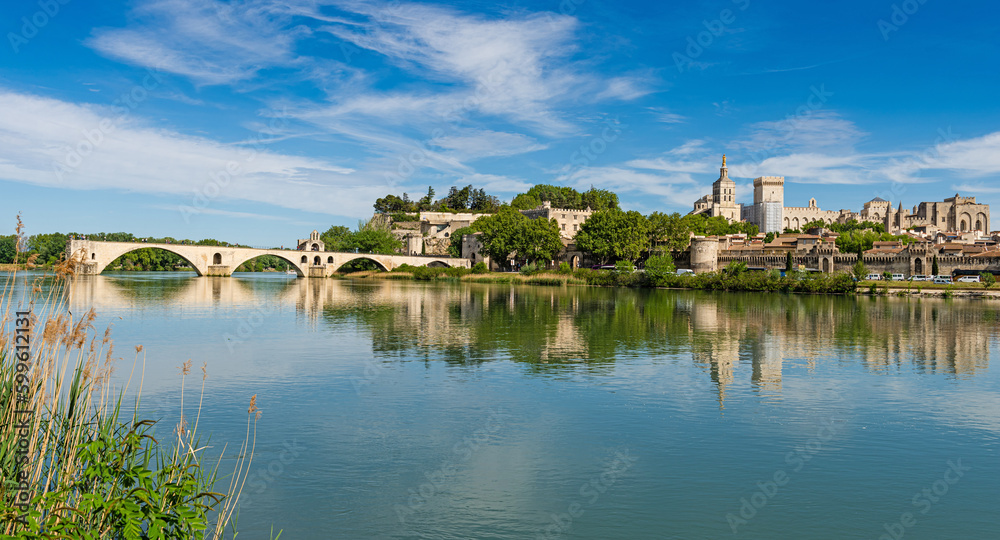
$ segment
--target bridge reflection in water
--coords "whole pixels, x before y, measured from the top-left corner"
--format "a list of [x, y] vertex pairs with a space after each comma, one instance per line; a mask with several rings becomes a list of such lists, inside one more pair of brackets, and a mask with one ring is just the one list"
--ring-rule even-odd
[[[376, 360], [390, 362], [405, 355], [465, 364], [511, 359], [540, 372], [595, 375], [640, 366], [653, 372], [664, 363], [695, 362], [714, 385], [719, 407], [724, 407], [730, 387], [748, 385], [757, 393], [778, 400], [782, 394], [782, 375], [787, 369], [822, 370], [825, 362], [854, 363], [873, 373], [906, 370], [965, 378], [974, 377], [989, 367], [992, 343], [998, 342], [1000, 310], [992, 304], [972, 301], [772, 295], [716, 294], [691, 291], [654, 291], [469, 284], [465, 283], [431, 284], [386, 280], [297, 280], [278, 275], [251, 274], [235, 278], [152, 277], [139, 273], [132, 275], [77, 276], [70, 289], [73, 310], [89, 307], [113, 313], [151, 308], [187, 312], [186, 316], [210, 318], [219, 309], [248, 313], [264, 310], [315, 328], [363, 330]], [[218, 332], [214, 340], [237, 331]]]

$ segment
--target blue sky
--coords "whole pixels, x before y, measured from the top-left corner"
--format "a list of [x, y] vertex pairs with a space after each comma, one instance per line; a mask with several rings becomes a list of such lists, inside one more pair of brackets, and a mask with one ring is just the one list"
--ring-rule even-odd
[[12, 231], [15, 213], [22, 212], [30, 233], [57, 231], [129, 231], [141, 235], [223, 239], [257, 245], [287, 245], [311, 231], [370, 217], [374, 199], [391, 192], [421, 196], [431, 184], [441, 197], [450, 186], [473, 184], [505, 199], [537, 183], [614, 189], [628, 209], [686, 213], [717, 177], [721, 154], [725, 153], [742, 201], [750, 201], [752, 177], [770, 175], [786, 176], [786, 206], [805, 206], [811, 196], [825, 209], [858, 208], [877, 195], [905, 206], [962, 193], [992, 204], [1000, 203], [1000, 107], [996, 102], [1000, 48], [995, 26], [1000, 7], [991, 1], [844, 1], [835, 4], [749, 0], [654, 2], [587, 0], [429, 3], [308, 0], [263, 1], [161, 0], [46, 0], [5, 2], [0, 9], [0, 212]]

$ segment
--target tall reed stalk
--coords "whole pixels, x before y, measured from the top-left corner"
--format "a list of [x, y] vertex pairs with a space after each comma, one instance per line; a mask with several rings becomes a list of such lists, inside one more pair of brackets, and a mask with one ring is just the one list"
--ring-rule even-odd
[[[138, 538], [223, 538], [228, 532], [236, 536], [231, 524], [253, 457], [259, 413], [254, 395], [248, 410], [246, 434], [232, 472], [226, 479], [219, 478], [221, 460], [208, 464], [198, 429], [207, 373], [203, 365], [201, 392], [192, 428], [188, 426], [182, 401], [180, 421], [169, 436], [154, 432], [155, 421], [141, 418], [139, 408], [145, 359], [142, 346], [137, 346], [128, 382], [118, 387], [111, 382], [116, 362], [110, 326], [100, 334], [94, 329], [95, 311], [72, 315], [67, 307], [65, 291], [74, 271], [72, 259], [57, 266], [56, 274], [29, 281], [15, 272], [7, 276], [0, 300], [0, 482], [0, 537], [39, 538], [127, 539]], [[18, 355], [16, 326], [17, 321], [31, 329], [29, 354]], [[139, 381], [134, 404], [123, 410], [123, 397], [134, 377]], [[182, 365], [182, 393], [191, 367], [190, 359]], [[215, 486], [229, 483], [225, 493], [215, 492]], [[31, 313], [26, 317], [17, 317], [19, 311]], [[18, 235], [23, 232], [18, 218]]]

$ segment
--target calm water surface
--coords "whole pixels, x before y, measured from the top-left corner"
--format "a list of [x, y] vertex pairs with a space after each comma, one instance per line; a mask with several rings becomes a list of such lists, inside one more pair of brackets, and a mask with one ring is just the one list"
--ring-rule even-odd
[[[1000, 379], [996, 371], [1000, 302], [847, 298], [488, 285], [290, 279], [282, 275], [238, 274], [233, 278], [198, 278], [180, 274], [134, 273], [78, 278], [71, 290], [74, 313], [94, 306], [102, 324], [113, 323], [116, 346], [124, 357], [117, 376], [126, 377], [136, 343], [146, 349], [145, 408], [168, 431], [177, 417], [181, 381], [177, 367], [186, 360], [209, 364], [202, 427], [212, 433], [213, 452], [243, 440], [249, 396], [256, 393], [261, 410], [254, 461], [239, 520], [240, 538], [266, 538], [272, 524], [285, 538], [568, 539], [880, 539], [957, 539], [999, 538]], [[188, 381], [188, 403], [201, 381], [198, 370]]]

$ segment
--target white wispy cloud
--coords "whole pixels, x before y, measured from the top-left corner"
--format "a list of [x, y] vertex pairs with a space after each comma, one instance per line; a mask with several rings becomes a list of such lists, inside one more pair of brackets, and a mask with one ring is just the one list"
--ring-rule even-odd
[[[37, 185], [74, 190], [108, 189], [121, 191], [178, 195], [181, 203], [197, 206], [194, 201], [197, 194], [206, 197], [208, 208], [214, 201], [255, 201], [306, 211], [361, 217], [369, 212], [371, 201], [384, 194], [385, 184], [375, 170], [358, 171], [323, 160], [280, 153], [257, 147], [238, 147], [218, 141], [150, 127], [136, 118], [115, 116], [116, 111], [102, 107], [74, 104], [52, 99], [0, 90], [0, 108], [8, 112], [0, 116], [0, 178]], [[228, 176], [226, 170], [237, 172]]]
[[703, 195], [703, 189], [692, 176], [686, 173], [662, 174], [644, 172], [625, 167], [608, 166], [610, 167], [587, 167], [580, 169], [569, 175], [558, 178], [557, 182], [562, 185], [568, 185], [584, 191], [592, 186], [613, 191], [624, 197], [640, 197], [647, 204], [656, 207], [658, 203], [668, 208], [677, 209], [690, 206], [695, 200]]
[[320, 29], [361, 48], [376, 52], [412, 74], [452, 86], [428, 96], [405, 91], [351, 97], [337, 103], [337, 113], [355, 112], [383, 117], [401, 110], [424, 111], [437, 116], [480, 114], [503, 117], [547, 135], [554, 136], [574, 133], [577, 129], [558, 112], [561, 105], [579, 100], [634, 99], [649, 92], [646, 77], [626, 75], [606, 78], [596, 75], [589, 65], [569, 59], [579, 49], [574, 36], [580, 23], [573, 17], [548, 13], [539, 13], [495, 19], [461, 13], [448, 8], [418, 4], [393, 5], [364, 2], [342, 2], [338, 7], [361, 18], [352, 23], [328, 25]]
[[546, 149], [547, 145], [538, 143], [535, 139], [521, 134], [500, 132], [489, 130], [465, 130], [455, 135], [447, 135], [434, 140], [435, 145], [455, 152], [459, 158], [465, 160], [499, 156], [511, 156]]
[[252, 78], [258, 71], [271, 67], [292, 65], [297, 61], [294, 49], [297, 40], [310, 32], [304, 27], [291, 25], [289, 7], [262, 0], [230, 3], [198, 0], [148, 0], [139, 2], [130, 14], [129, 24], [123, 28], [97, 28], [86, 44], [105, 55], [128, 63], [144, 66], [154, 66], [164, 71], [188, 77], [200, 84], [227, 84]]
[[851, 121], [844, 119], [834, 111], [818, 110], [807, 115], [797, 116], [791, 115], [782, 120], [760, 122], [750, 125], [749, 136], [736, 141], [736, 145], [750, 152], [766, 155], [776, 155], [781, 153], [802, 152], [835, 151], [846, 153], [853, 153], [855, 147], [867, 134], [861, 130]]
[[894, 181], [908, 183], [929, 181], [920, 174], [926, 170], [933, 175], [942, 171], [965, 178], [1000, 177], [1000, 132], [994, 132], [983, 136], [969, 139], [941, 142], [926, 150], [914, 152], [900, 156], [882, 168], [882, 173]]
[[715, 169], [708, 159], [708, 151], [705, 147], [705, 141], [696, 139], [686, 142], [682, 145], [670, 150], [660, 157], [629, 160], [626, 165], [633, 168], [662, 171], [668, 173], [680, 173], [709, 174]]

